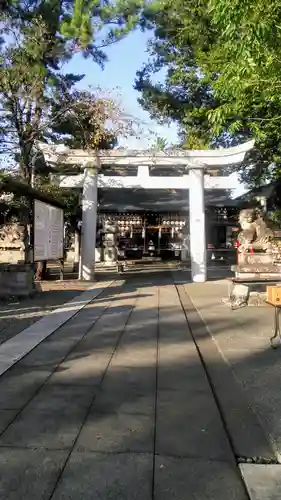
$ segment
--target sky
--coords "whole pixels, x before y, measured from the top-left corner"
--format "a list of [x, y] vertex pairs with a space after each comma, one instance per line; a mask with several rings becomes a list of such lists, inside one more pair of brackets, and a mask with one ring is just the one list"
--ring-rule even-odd
[[151, 120], [148, 113], [144, 111], [137, 101], [139, 93], [133, 89], [136, 73], [148, 59], [148, 54], [146, 51], [146, 46], [149, 39], [148, 33], [143, 33], [139, 30], [132, 33], [120, 42], [112, 45], [105, 50], [108, 60], [103, 70], [96, 64], [89, 59], [85, 59], [79, 55], [76, 55], [67, 66], [67, 71], [72, 71], [75, 73], [85, 74], [85, 78], [80, 82], [79, 87], [84, 89], [90, 86], [111, 90], [118, 88], [118, 94], [121, 95], [121, 104], [127, 113], [141, 121], [143, 132], [141, 140], [132, 137], [125, 141], [120, 140], [120, 145], [129, 147], [131, 149], [142, 149], [148, 147], [148, 142], [150, 131], [166, 139], [169, 143], [173, 143], [177, 142], [177, 131], [176, 126], [160, 126], [155, 122]]
[[[76, 54], [64, 70], [75, 73], [85, 74], [84, 78], [79, 85], [80, 89], [85, 89], [91, 86], [100, 88], [111, 91], [118, 88], [118, 93], [121, 97], [121, 104], [126, 113], [141, 121], [143, 132], [141, 138], [131, 137], [128, 139], [120, 139], [120, 145], [131, 149], [146, 149], [155, 138], [154, 134], [166, 139], [169, 144], [175, 144], [178, 138], [177, 133], [177, 129], [175, 125], [167, 126], [161, 126], [151, 119], [148, 113], [142, 109], [138, 102], [138, 98], [140, 95], [133, 87], [137, 72], [148, 59], [147, 44], [150, 35], [137, 30], [129, 35], [121, 41], [112, 45], [105, 50], [108, 60], [103, 70], [90, 59], [85, 59], [80, 54]], [[232, 177], [235, 188], [233, 195], [238, 196], [246, 190], [238, 181], [237, 175], [235, 173]]]

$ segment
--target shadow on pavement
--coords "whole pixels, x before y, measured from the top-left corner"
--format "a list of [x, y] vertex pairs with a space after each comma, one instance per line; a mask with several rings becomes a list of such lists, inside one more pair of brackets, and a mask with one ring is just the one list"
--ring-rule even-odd
[[[242, 449], [256, 457], [268, 456], [276, 458], [255, 414], [248, 410], [249, 403], [233, 372], [213, 342], [205, 325], [190, 303], [183, 303], [193, 333], [200, 341], [206, 366], [214, 388], [218, 388], [217, 400], [222, 409], [224, 423], [215, 402], [206, 373], [199, 357], [173, 284], [173, 275], [168, 274], [131, 278], [123, 285], [110, 287], [80, 313], [59, 329], [0, 378], [0, 465], [1, 469], [0, 490], [7, 500], [26, 500], [33, 497], [39, 500], [78, 500], [118, 498], [128, 500], [164, 500], [192, 498], [196, 500], [208, 499], [248, 500], [238, 473], [224, 426], [228, 428], [237, 459]], [[227, 331], [231, 320], [214, 317], [208, 325], [218, 333]], [[243, 360], [243, 366], [259, 364], [264, 352], [254, 353]], [[279, 364], [277, 355], [272, 363]]]

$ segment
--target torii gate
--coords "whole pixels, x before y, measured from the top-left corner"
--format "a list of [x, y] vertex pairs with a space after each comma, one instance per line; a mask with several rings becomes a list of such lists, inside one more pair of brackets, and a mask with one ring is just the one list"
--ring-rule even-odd
[[[41, 143], [37, 145], [43, 153], [46, 161], [52, 164], [60, 163], [80, 165], [84, 167], [84, 174], [72, 176], [60, 176], [60, 187], [83, 187], [81, 253], [79, 278], [85, 280], [94, 280], [94, 261], [96, 238], [97, 208], [97, 187], [160, 189], [189, 189], [190, 237], [190, 246], [192, 278], [194, 282], [204, 282], [207, 278], [206, 239], [205, 222], [205, 210], [204, 189], [231, 188], [229, 177], [213, 177], [204, 175], [205, 171], [211, 167], [218, 169], [228, 166], [241, 163], [244, 159], [246, 153], [254, 147], [254, 141], [250, 141], [241, 145], [231, 148], [212, 150], [186, 150], [152, 153], [140, 151], [136, 152], [119, 150], [100, 151], [90, 150], [72, 150], [62, 145], [56, 146]], [[101, 167], [111, 165], [119, 167], [138, 166], [138, 176], [103, 176]], [[171, 168], [177, 166], [184, 167], [189, 175], [158, 177], [149, 175], [149, 167]]]

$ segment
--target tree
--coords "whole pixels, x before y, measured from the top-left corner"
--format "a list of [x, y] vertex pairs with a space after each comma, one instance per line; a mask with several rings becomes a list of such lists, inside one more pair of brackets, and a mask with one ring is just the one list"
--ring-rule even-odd
[[[11, 0], [7, 3], [8, 13], [1, 13], [0, 44], [0, 96], [1, 100], [0, 117], [0, 137], [4, 146], [1, 151], [7, 159], [7, 153], [19, 153], [20, 172], [27, 182], [31, 182], [31, 160], [35, 142], [42, 139], [42, 132], [49, 122], [49, 110], [62, 94], [65, 103], [70, 90], [84, 75], [63, 75], [63, 66], [78, 50], [86, 57], [90, 57], [97, 63], [103, 65], [106, 60], [106, 56], [102, 49], [107, 45], [116, 42], [136, 26], [143, 8], [143, 0], [121, 0], [111, 3], [94, 0], [24, 0]], [[67, 108], [60, 111], [64, 114]]]
[[[112, 4], [90, 0], [16, 0], [6, 2], [7, 10], [1, 13], [0, 38], [0, 128], [1, 150], [5, 163], [10, 159], [10, 166], [20, 165], [17, 172], [27, 183], [31, 183], [34, 166], [41, 169], [37, 181], [43, 191], [54, 192], [55, 188], [48, 181], [48, 171], [40, 158], [34, 155], [37, 141], [63, 137], [81, 147], [109, 147], [117, 141], [113, 130], [105, 132], [104, 110], [109, 103], [98, 101], [90, 93], [82, 95], [75, 91], [75, 84], [82, 79], [82, 75], [63, 74], [63, 65], [79, 50], [87, 57], [92, 57], [95, 62], [102, 65], [107, 60], [102, 48], [125, 36], [127, 32], [135, 26], [142, 3], [134, 0], [121, 0]], [[31, 206], [23, 211], [25, 223], [30, 224]], [[80, 204], [70, 194], [67, 198], [73, 200], [72, 208]]]
[[[178, 0], [174, 2], [167, 0], [157, 12], [153, 10], [146, 13], [144, 27], [154, 30], [154, 38], [149, 45], [151, 59], [138, 73], [135, 88], [141, 92], [140, 104], [155, 118], [162, 122], [173, 120], [179, 124], [183, 145], [191, 148], [206, 147], [216, 141], [224, 139], [223, 134], [218, 139], [211, 133], [206, 112], [218, 106], [211, 91], [211, 79], [201, 73], [198, 57], [203, 50], [207, 52], [214, 39], [214, 33], [211, 27], [206, 11], [206, 1]], [[165, 78], [164, 85], [154, 80], [158, 73], [162, 75], [165, 70]]]
[[[180, 144], [190, 148], [216, 147], [219, 145], [228, 146], [254, 136], [256, 140], [255, 150], [247, 159], [240, 171], [241, 177], [249, 183], [261, 183], [273, 176], [279, 175], [279, 164], [281, 153], [281, 145], [278, 121], [281, 114], [281, 106], [279, 94], [280, 50], [280, 31], [278, 27], [278, 20], [280, 16], [280, 7], [277, 1], [270, 1], [265, 8], [261, 0], [248, 2], [246, 6], [240, 2], [233, 2], [229, 0], [209, 1], [202, 0], [174, 1], [166, 0], [159, 11], [146, 16], [144, 26], [154, 30], [154, 37], [149, 46], [151, 57], [150, 62], [137, 74], [136, 87], [141, 93], [140, 102], [153, 116], [161, 121], [173, 120], [179, 124], [182, 140]], [[164, 85], [154, 81], [158, 71], [165, 72]]]
[[[117, 136], [126, 132], [130, 133], [130, 124], [126, 127], [126, 122], [122, 114], [122, 109], [112, 96], [102, 94], [100, 88], [92, 91], [78, 91], [74, 89], [66, 97], [65, 93], [53, 103], [50, 113], [50, 124], [45, 131], [44, 139], [49, 141], [51, 138], [52, 143], [62, 143], [72, 149], [96, 150], [105, 149], [110, 149], [117, 144]], [[37, 173], [35, 177], [36, 186], [55, 197], [59, 197], [67, 206], [65, 217], [66, 221], [70, 223], [72, 227], [76, 227], [81, 215], [79, 200], [79, 194], [76, 190], [66, 189], [60, 189], [49, 180], [49, 173], [62, 174], [68, 172], [80, 172], [80, 166], [60, 164], [49, 168], [40, 154], [35, 165]]]
[[84, 55], [92, 55], [103, 62], [106, 58], [101, 49], [109, 44], [119, 40], [123, 37], [137, 25], [143, 9], [145, 2], [141, 0], [118, 0], [114, 2], [105, 2], [98, 0], [26, 0], [23, 2], [20, 0], [1, 0], [0, 13], [8, 14], [15, 20], [25, 23], [40, 17], [50, 21], [50, 26], [52, 34], [60, 35], [62, 43], [67, 42], [70, 49], [75, 50], [79, 49], [84, 50]]
[[231, 3], [226, 0], [215, 1], [210, 0], [210, 12], [213, 23], [218, 33], [218, 42], [212, 49], [211, 55], [213, 64], [219, 66], [220, 70], [213, 86], [214, 94], [221, 101], [221, 105], [209, 115], [213, 130], [218, 131], [226, 121], [231, 123], [230, 130], [239, 132], [246, 127], [256, 139], [256, 150], [253, 155], [251, 161], [253, 168], [244, 173], [244, 177], [257, 183], [280, 176], [281, 140], [279, 121], [281, 114], [280, 87], [281, 65], [281, 34], [279, 25], [281, 10], [280, 3], [276, 0], [270, 0], [266, 5], [260, 0], [251, 0], [243, 6], [237, 2]]

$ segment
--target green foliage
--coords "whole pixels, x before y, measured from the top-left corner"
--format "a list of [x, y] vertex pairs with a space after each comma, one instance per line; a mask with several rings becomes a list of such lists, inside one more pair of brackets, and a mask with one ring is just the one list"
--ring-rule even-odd
[[166, 139], [162, 137], [158, 136], [157, 136], [153, 144], [151, 149], [156, 152], [163, 152], [168, 147], [168, 143]]
[[64, 44], [68, 43], [68, 48], [72, 51], [83, 50], [85, 55], [91, 55], [100, 62], [104, 62], [106, 58], [99, 46], [104, 47], [109, 44], [119, 40], [128, 34], [139, 22], [145, 4], [145, 0], [117, 0], [113, 1], [89, 0], [26, 0], [23, 2], [20, 0], [1, 0], [0, 12], [8, 13], [14, 19], [23, 22], [29, 22], [40, 16], [47, 20], [53, 34], [56, 33]]
[[74, 231], [77, 227], [77, 221], [81, 219], [81, 206], [79, 198], [80, 196], [79, 190], [75, 189], [67, 188], [61, 188], [54, 183], [50, 183], [47, 179], [37, 178], [37, 186], [43, 194], [47, 195], [54, 199], [59, 199], [64, 206], [64, 220], [71, 225], [71, 227]]
[[[94, 91], [78, 91], [74, 89], [66, 94], [58, 95], [52, 106], [50, 119], [51, 123], [51, 131], [50, 136], [54, 142], [58, 141], [63, 142], [68, 146], [72, 148], [89, 149], [108, 149], [117, 145], [117, 135], [120, 134], [120, 129], [117, 129], [121, 118], [121, 110], [112, 97], [108, 96], [106, 98], [100, 94], [98, 88]], [[108, 121], [115, 123], [118, 126], [109, 128]]]
[[[166, 0], [157, 11], [149, 12], [146, 16], [146, 26], [154, 29], [154, 37], [149, 47], [151, 58], [150, 62], [138, 73], [135, 88], [142, 93], [140, 102], [145, 109], [149, 111], [152, 117], [164, 122], [172, 120], [178, 123], [182, 132], [182, 143], [192, 148], [196, 144], [205, 147], [218, 140], [211, 132], [207, 114], [211, 109], [216, 108], [217, 104], [211, 91], [212, 79], [202, 74], [198, 65], [198, 59], [200, 55], [206, 52], [213, 41], [214, 34], [206, 14], [206, 1], [190, 1], [178, 0], [174, 2]], [[158, 73], [165, 71], [165, 84], [155, 82]]]
[[127, 126], [121, 118], [118, 106], [111, 97], [103, 97], [96, 92], [78, 92], [75, 87], [76, 83], [82, 80], [83, 75], [64, 74], [63, 67], [78, 50], [86, 57], [91, 57], [95, 63], [103, 65], [106, 60], [103, 48], [125, 36], [139, 22], [143, 7], [143, 0], [118, 0], [113, 2], [93, 0], [15, 0], [6, 0], [4, 5], [1, 1], [0, 19], [0, 159], [2, 156], [2, 170], [18, 174], [30, 185], [33, 168], [36, 173], [36, 184], [44, 191], [50, 191], [70, 202], [72, 212], [76, 214], [76, 209], [79, 205], [76, 194], [52, 186], [48, 181], [49, 169], [43, 159], [36, 151], [36, 141], [44, 141], [65, 142], [75, 148], [109, 148], [115, 146], [117, 135], [127, 131]]
[[116, 143], [116, 133], [102, 130], [101, 107], [101, 99], [90, 95], [75, 94], [75, 84], [82, 79], [83, 75], [63, 75], [63, 66], [79, 50], [87, 57], [91, 56], [97, 64], [103, 64], [106, 58], [102, 50], [107, 44], [115, 42], [135, 27], [140, 18], [143, 6], [143, 0], [118, 0], [114, 2], [105, 2], [97, 0], [21, 0], [10, 1], [6, 4], [7, 10], [0, 14], [0, 133], [1, 146], [0, 153], [5, 157], [5, 162], [15, 155], [19, 156], [20, 173], [29, 183], [31, 179], [31, 165], [36, 141], [48, 138], [52, 133], [51, 128], [57, 126], [55, 131], [57, 139], [59, 133], [70, 136], [70, 106], [75, 116], [71, 134], [77, 133], [76, 145], [91, 147], [107, 147]]
[[[266, 180], [280, 177], [281, 139], [279, 123], [281, 116], [280, 77], [281, 63], [281, 28], [280, 24], [281, 6], [279, 0], [269, 0], [266, 4], [261, 0], [250, 0], [245, 3], [238, 0], [164, 0], [159, 10], [146, 13], [144, 26], [154, 31], [154, 36], [149, 46], [151, 60], [137, 75], [136, 87], [141, 93], [140, 103], [159, 121], [177, 121], [182, 134], [182, 146], [193, 148], [212, 147], [233, 145], [254, 136], [256, 142], [255, 152], [249, 155], [240, 172], [243, 180], [251, 184], [262, 183]], [[157, 83], [157, 76], [164, 73], [164, 84]]]
[[280, 174], [281, 138], [279, 123], [281, 115], [280, 81], [281, 71], [281, 36], [280, 25], [281, 5], [277, 0], [269, 0], [266, 4], [260, 0], [251, 0], [244, 4], [222, 0], [216, 2], [210, 0], [210, 14], [218, 32], [218, 40], [212, 51], [213, 64], [219, 64], [220, 71], [213, 87], [215, 96], [223, 101], [222, 105], [209, 116], [214, 130], [218, 131], [226, 121], [230, 121], [237, 131], [247, 128], [256, 140], [258, 153], [253, 154], [259, 158], [251, 172], [250, 180], [255, 183], [262, 182], [266, 179], [278, 178]]

